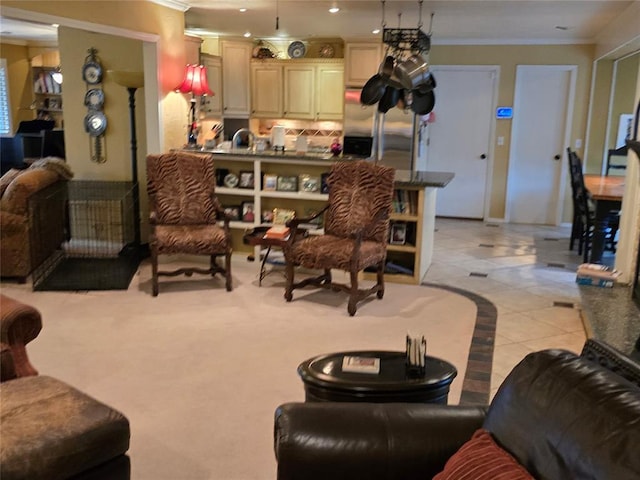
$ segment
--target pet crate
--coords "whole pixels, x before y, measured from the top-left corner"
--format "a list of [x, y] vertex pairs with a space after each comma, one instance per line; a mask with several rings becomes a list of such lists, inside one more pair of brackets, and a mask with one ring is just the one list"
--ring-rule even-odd
[[67, 218], [67, 240], [62, 243], [56, 255], [42, 268], [46, 270], [34, 278], [34, 290], [100, 290], [127, 289], [131, 279], [139, 264], [139, 246], [135, 241], [134, 186], [132, 182], [82, 181], [70, 181], [68, 185]]

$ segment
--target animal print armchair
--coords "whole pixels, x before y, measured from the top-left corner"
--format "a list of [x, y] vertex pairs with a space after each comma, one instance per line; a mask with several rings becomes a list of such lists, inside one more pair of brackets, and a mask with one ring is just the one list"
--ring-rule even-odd
[[[164, 154], [147, 156], [147, 183], [150, 206], [150, 218], [151, 232], [149, 240], [151, 255], [153, 296], [158, 296], [158, 277], [184, 274], [190, 276], [194, 273], [215, 275], [220, 272], [225, 278], [226, 291], [232, 291], [231, 260], [232, 249], [229, 220], [215, 195], [216, 176], [212, 155], [205, 155], [180, 152], [172, 152]], [[193, 267], [167, 271], [158, 271], [158, 256], [172, 254], [208, 255], [210, 260], [208, 269]], [[217, 261], [217, 256], [225, 256], [225, 266], [220, 266]], [[223, 225], [219, 226], [217, 221], [223, 221]]]
[[[356, 313], [357, 303], [374, 293], [382, 300], [384, 293], [384, 269], [386, 258], [389, 218], [392, 205], [394, 182], [394, 169], [363, 161], [334, 163], [327, 181], [329, 188], [329, 205], [311, 218], [294, 218], [288, 223], [291, 229], [290, 240], [285, 248], [286, 272], [287, 279], [285, 297], [288, 302], [292, 300], [292, 290], [309, 285], [349, 292], [348, 313], [352, 316]], [[300, 224], [309, 222], [323, 214], [325, 215], [325, 231], [324, 235], [297, 236], [296, 230]], [[376, 267], [376, 285], [367, 289], [360, 289], [358, 283], [358, 273], [368, 267]], [[295, 266], [323, 270], [323, 274], [295, 283], [294, 278]], [[350, 271], [350, 285], [334, 283], [331, 276], [331, 269]]]

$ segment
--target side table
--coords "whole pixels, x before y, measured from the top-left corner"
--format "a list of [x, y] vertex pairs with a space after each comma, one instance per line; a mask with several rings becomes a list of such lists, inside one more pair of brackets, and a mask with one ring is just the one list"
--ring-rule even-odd
[[[271, 251], [272, 247], [282, 248], [285, 246], [289, 239], [283, 239], [265, 238], [264, 235], [271, 226], [258, 226], [246, 232], [243, 237], [244, 244], [254, 246], [268, 247], [265, 253], [262, 257], [259, 276], [259, 287], [263, 279], [269, 272], [264, 268]], [[298, 228], [297, 233], [298, 236], [306, 237], [309, 232], [305, 229]]]
[[[419, 403], [435, 403], [446, 404], [450, 386], [457, 373], [455, 366], [444, 360], [426, 355], [425, 376], [414, 377], [407, 374], [405, 364], [406, 352], [382, 351], [351, 351], [333, 353], [312, 358], [299, 365], [298, 372], [304, 384], [306, 401], [365, 402], [381, 403], [396, 402]], [[344, 356], [350, 356], [380, 359], [380, 370], [378, 374], [342, 372], [342, 364]]]

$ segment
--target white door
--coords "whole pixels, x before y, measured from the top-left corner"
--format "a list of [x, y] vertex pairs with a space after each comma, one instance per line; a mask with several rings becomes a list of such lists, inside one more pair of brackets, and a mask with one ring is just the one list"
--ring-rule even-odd
[[507, 218], [509, 222], [518, 223], [555, 225], [560, 222], [562, 201], [564, 189], [564, 172], [563, 165], [566, 161], [565, 147], [570, 144], [569, 138], [576, 66], [517, 66], [516, 81], [507, 190]]
[[428, 133], [429, 137], [426, 166], [428, 170], [453, 172], [456, 176], [445, 188], [437, 190], [436, 215], [441, 216], [483, 219], [485, 214], [488, 166], [490, 162], [490, 139], [493, 117], [495, 84], [497, 76], [497, 67], [448, 67], [442, 66], [431, 68], [437, 83], [435, 91], [436, 101], [434, 110], [435, 120], [429, 124]]

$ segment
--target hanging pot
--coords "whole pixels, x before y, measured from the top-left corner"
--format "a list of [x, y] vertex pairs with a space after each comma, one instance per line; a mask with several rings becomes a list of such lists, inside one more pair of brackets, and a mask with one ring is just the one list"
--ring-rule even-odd
[[431, 112], [435, 105], [435, 95], [433, 90], [426, 93], [422, 93], [417, 89], [412, 90], [412, 95], [413, 99], [411, 105], [411, 110], [415, 113], [421, 115], [425, 115]]
[[426, 82], [417, 87], [420, 93], [426, 93], [436, 88], [436, 82], [435, 78], [431, 72], [430, 71], [427, 79]]
[[379, 75], [385, 79], [389, 79], [392, 75], [394, 70], [395, 64], [395, 60], [393, 56], [387, 55], [381, 64], [378, 71]]
[[387, 113], [390, 109], [396, 106], [400, 97], [400, 91], [395, 88], [390, 86], [386, 86], [385, 91], [383, 95], [378, 104], [378, 111], [383, 113]]
[[385, 92], [386, 85], [383, 78], [380, 74], [374, 74], [365, 84], [361, 92], [360, 99], [361, 104], [366, 105], [373, 105], [379, 102]]
[[404, 88], [409, 89], [414, 89], [426, 82], [429, 75], [427, 62], [420, 54], [415, 54], [410, 57], [396, 66], [394, 72], [397, 77]]

